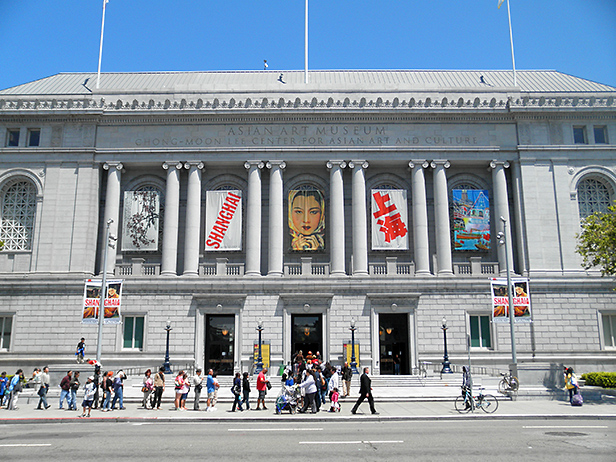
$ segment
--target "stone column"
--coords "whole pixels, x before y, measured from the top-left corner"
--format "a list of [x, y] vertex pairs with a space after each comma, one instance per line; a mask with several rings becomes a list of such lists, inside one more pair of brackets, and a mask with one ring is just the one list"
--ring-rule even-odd
[[428, 221], [427, 204], [425, 182], [424, 169], [429, 167], [429, 163], [425, 160], [411, 160], [409, 164], [412, 176], [412, 203], [413, 225], [414, 251], [415, 273], [420, 276], [431, 275], [430, 268]]
[[261, 211], [262, 207], [261, 198], [261, 170], [264, 166], [264, 163], [260, 161], [246, 161], [244, 166], [248, 172], [248, 185], [246, 209], [246, 267], [245, 274], [248, 276], [261, 276]]
[[365, 161], [350, 161], [349, 166], [352, 170], [352, 212], [353, 234], [353, 275], [368, 275], [368, 246], [367, 223], [366, 188], [364, 170], [370, 165]]
[[330, 232], [330, 242], [331, 276], [341, 276], [346, 275], [345, 266], [345, 236], [344, 213], [344, 203], [343, 170], [346, 166], [346, 162], [342, 161], [328, 161], [326, 165], [330, 172], [330, 222], [329, 226]]
[[284, 191], [282, 173], [287, 164], [283, 161], [269, 161], [266, 165], [270, 172], [269, 207], [269, 235], [268, 258], [268, 276], [283, 276], [284, 223], [284, 204], [283, 199]]
[[[109, 275], [114, 275], [116, 262], [117, 250], [118, 246], [117, 243], [120, 214], [121, 171], [123, 168], [123, 164], [119, 162], [108, 162], [103, 165], [103, 169], [108, 170], [103, 229], [103, 243], [101, 257], [103, 257], [105, 251], [107, 252], [107, 264], [106, 273]], [[109, 235], [115, 237], [116, 240], [111, 239], [114, 245], [110, 246], [104, 241], [106, 232], [106, 224], [110, 219], [114, 221], [109, 226]], [[101, 275], [103, 271], [103, 258], [101, 259]]]
[[186, 223], [184, 249], [184, 268], [183, 275], [198, 277], [199, 267], [200, 239], [201, 207], [201, 171], [204, 167], [203, 163], [199, 161], [185, 162], [185, 169], [189, 170], [188, 177], [186, 216]]
[[499, 266], [501, 274], [506, 274], [506, 247], [509, 247], [509, 261], [513, 272], [513, 241], [511, 231], [511, 225], [509, 211], [507, 184], [505, 169], [509, 167], [509, 162], [498, 161], [494, 160], [489, 164], [492, 171], [492, 179], [494, 195], [494, 207], [495, 215], [492, 220], [497, 232], [503, 230], [503, 224], [501, 217], [505, 219], [507, 224], [507, 235], [510, 241], [508, 246], [502, 245], [497, 246]]
[[177, 275], [177, 263], [179, 218], [180, 184], [180, 172], [182, 168], [182, 163], [164, 162], [161, 167], [167, 171], [165, 199], [165, 208], [163, 232], [162, 252], [161, 275], [172, 276]]
[[450, 162], [443, 160], [435, 160], [430, 163], [433, 170], [435, 211], [436, 242], [437, 262], [436, 274], [442, 276], [453, 275], [452, 264], [451, 243], [447, 180], [446, 169], [450, 167]]
[[512, 174], [513, 177], [512, 184], [514, 215], [514, 223], [511, 227], [516, 230], [516, 249], [518, 249], [516, 253], [518, 273], [522, 275], [528, 275], [528, 264], [525, 247], [526, 237], [522, 212], [523, 201], [522, 190], [522, 178], [520, 162], [513, 162]]

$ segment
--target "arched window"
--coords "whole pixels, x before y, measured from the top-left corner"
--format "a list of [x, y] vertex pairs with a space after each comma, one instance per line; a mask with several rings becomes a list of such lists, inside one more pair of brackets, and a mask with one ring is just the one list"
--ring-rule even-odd
[[582, 179], [578, 185], [578, 192], [577, 190], [580, 219], [584, 219], [595, 212], [608, 213], [608, 208], [611, 204], [613, 199], [613, 191], [602, 181], [596, 178], [590, 178]]
[[36, 188], [30, 181], [20, 178], [7, 183], [0, 193], [1, 203], [1, 217], [0, 240], [4, 242], [3, 250], [15, 250], [22, 251], [31, 250], [32, 246], [32, 241], [36, 211]]

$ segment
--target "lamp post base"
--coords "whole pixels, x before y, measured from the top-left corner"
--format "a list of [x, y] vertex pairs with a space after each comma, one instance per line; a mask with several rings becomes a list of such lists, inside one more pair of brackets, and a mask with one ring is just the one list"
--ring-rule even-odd
[[451, 374], [454, 372], [451, 370], [450, 363], [448, 360], [446, 360], [442, 362], [442, 366], [443, 366], [441, 370], [441, 374]]

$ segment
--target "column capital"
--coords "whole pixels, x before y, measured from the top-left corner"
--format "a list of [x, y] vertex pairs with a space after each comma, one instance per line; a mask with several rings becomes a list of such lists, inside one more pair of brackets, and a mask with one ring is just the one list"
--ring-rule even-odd
[[259, 169], [263, 169], [265, 165], [262, 161], [253, 160], [249, 160], [244, 163], [244, 167], [247, 171], [248, 170], [253, 166], [255, 166]]
[[181, 170], [183, 166], [181, 162], [169, 162], [165, 161], [162, 165], [163, 170], [167, 170], [171, 167], [175, 167], [177, 170]]
[[105, 170], [109, 170], [112, 168], [114, 168], [120, 171], [124, 168], [123, 164], [120, 162], [105, 162], [103, 165], [103, 169]]
[[360, 168], [366, 169], [369, 167], [369, 163], [367, 161], [361, 160], [357, 160], [353, 161], [354, 160], [348, 162], [349, 169], [350, 168], [355, 168], [355, 166], [362, 167]]
[[192, 167], [195, 167], [200, 170], [204, 169], [204, 163], [201, 161], [186, 161], [184, 165], [184, 168], [188, 170], [189, 169]]
[[345, 161], [341, 160], [331, 160], [326, 163], [326, 168], [331, 170], [334, 166], [337, 166], [342, 169], [346, 168], [347, 164]]
[[426, 169], [430, 166], [430, 163], [426, 160], [424, 159], [420, 159], [416, 160], [414, 159], [409, 161], [408, 166], [412, 169], [413, 169], [417, 166]]
[[510, 166], [510, 162], [508, 161], [502, 161], [492, 160], [489, 165], [490, 169], [494, 169], [498, 166], [502, 166], [505, 168], [509, 168]]
[[432, 160], [430, 164], [430, 166], [433, 170], [434, 169], [438, 167], [443, 167], [446, 169], [448, 169], [451, 165], [451, 163], [447, 160]]
[[268, 169], [272, 169], [274, 166], [278, 166], [279, 168], [284, 170], [286, 167], [286, 163], [285, 161], [275, 160], [271, 160], [273, 161], [269, 161], [265, 164]]

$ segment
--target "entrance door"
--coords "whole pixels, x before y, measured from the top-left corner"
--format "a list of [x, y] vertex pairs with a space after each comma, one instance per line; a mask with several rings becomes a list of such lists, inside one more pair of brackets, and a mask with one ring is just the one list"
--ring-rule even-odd
[[303, 351], [304, 358], [310, 352], [315, 355], [319, 351], [322, 355], [322, 343], [323, 339], [322, 324], [322, 314], [308, 315], [293, 314], [292, 317], [292, 335], [291, 339], [292, 347], [292, 358], [299, 350]]
[[234, 369], [234, 363], [235, 315], [206, 315], [206, 322], [205, 357], [205, 371], [212, 369], [220, 375], [233, 375]]
[[[379, 314], [379, 321], [380, 357], [380, 371], [381, 375], [392, 375], [396, 374], [409, 375], [409, 356], [410, 352], [409, 347], [408, 318], [407, 314], [401, 314]], [[399, 363], [399, 370], [395, 367]]]

